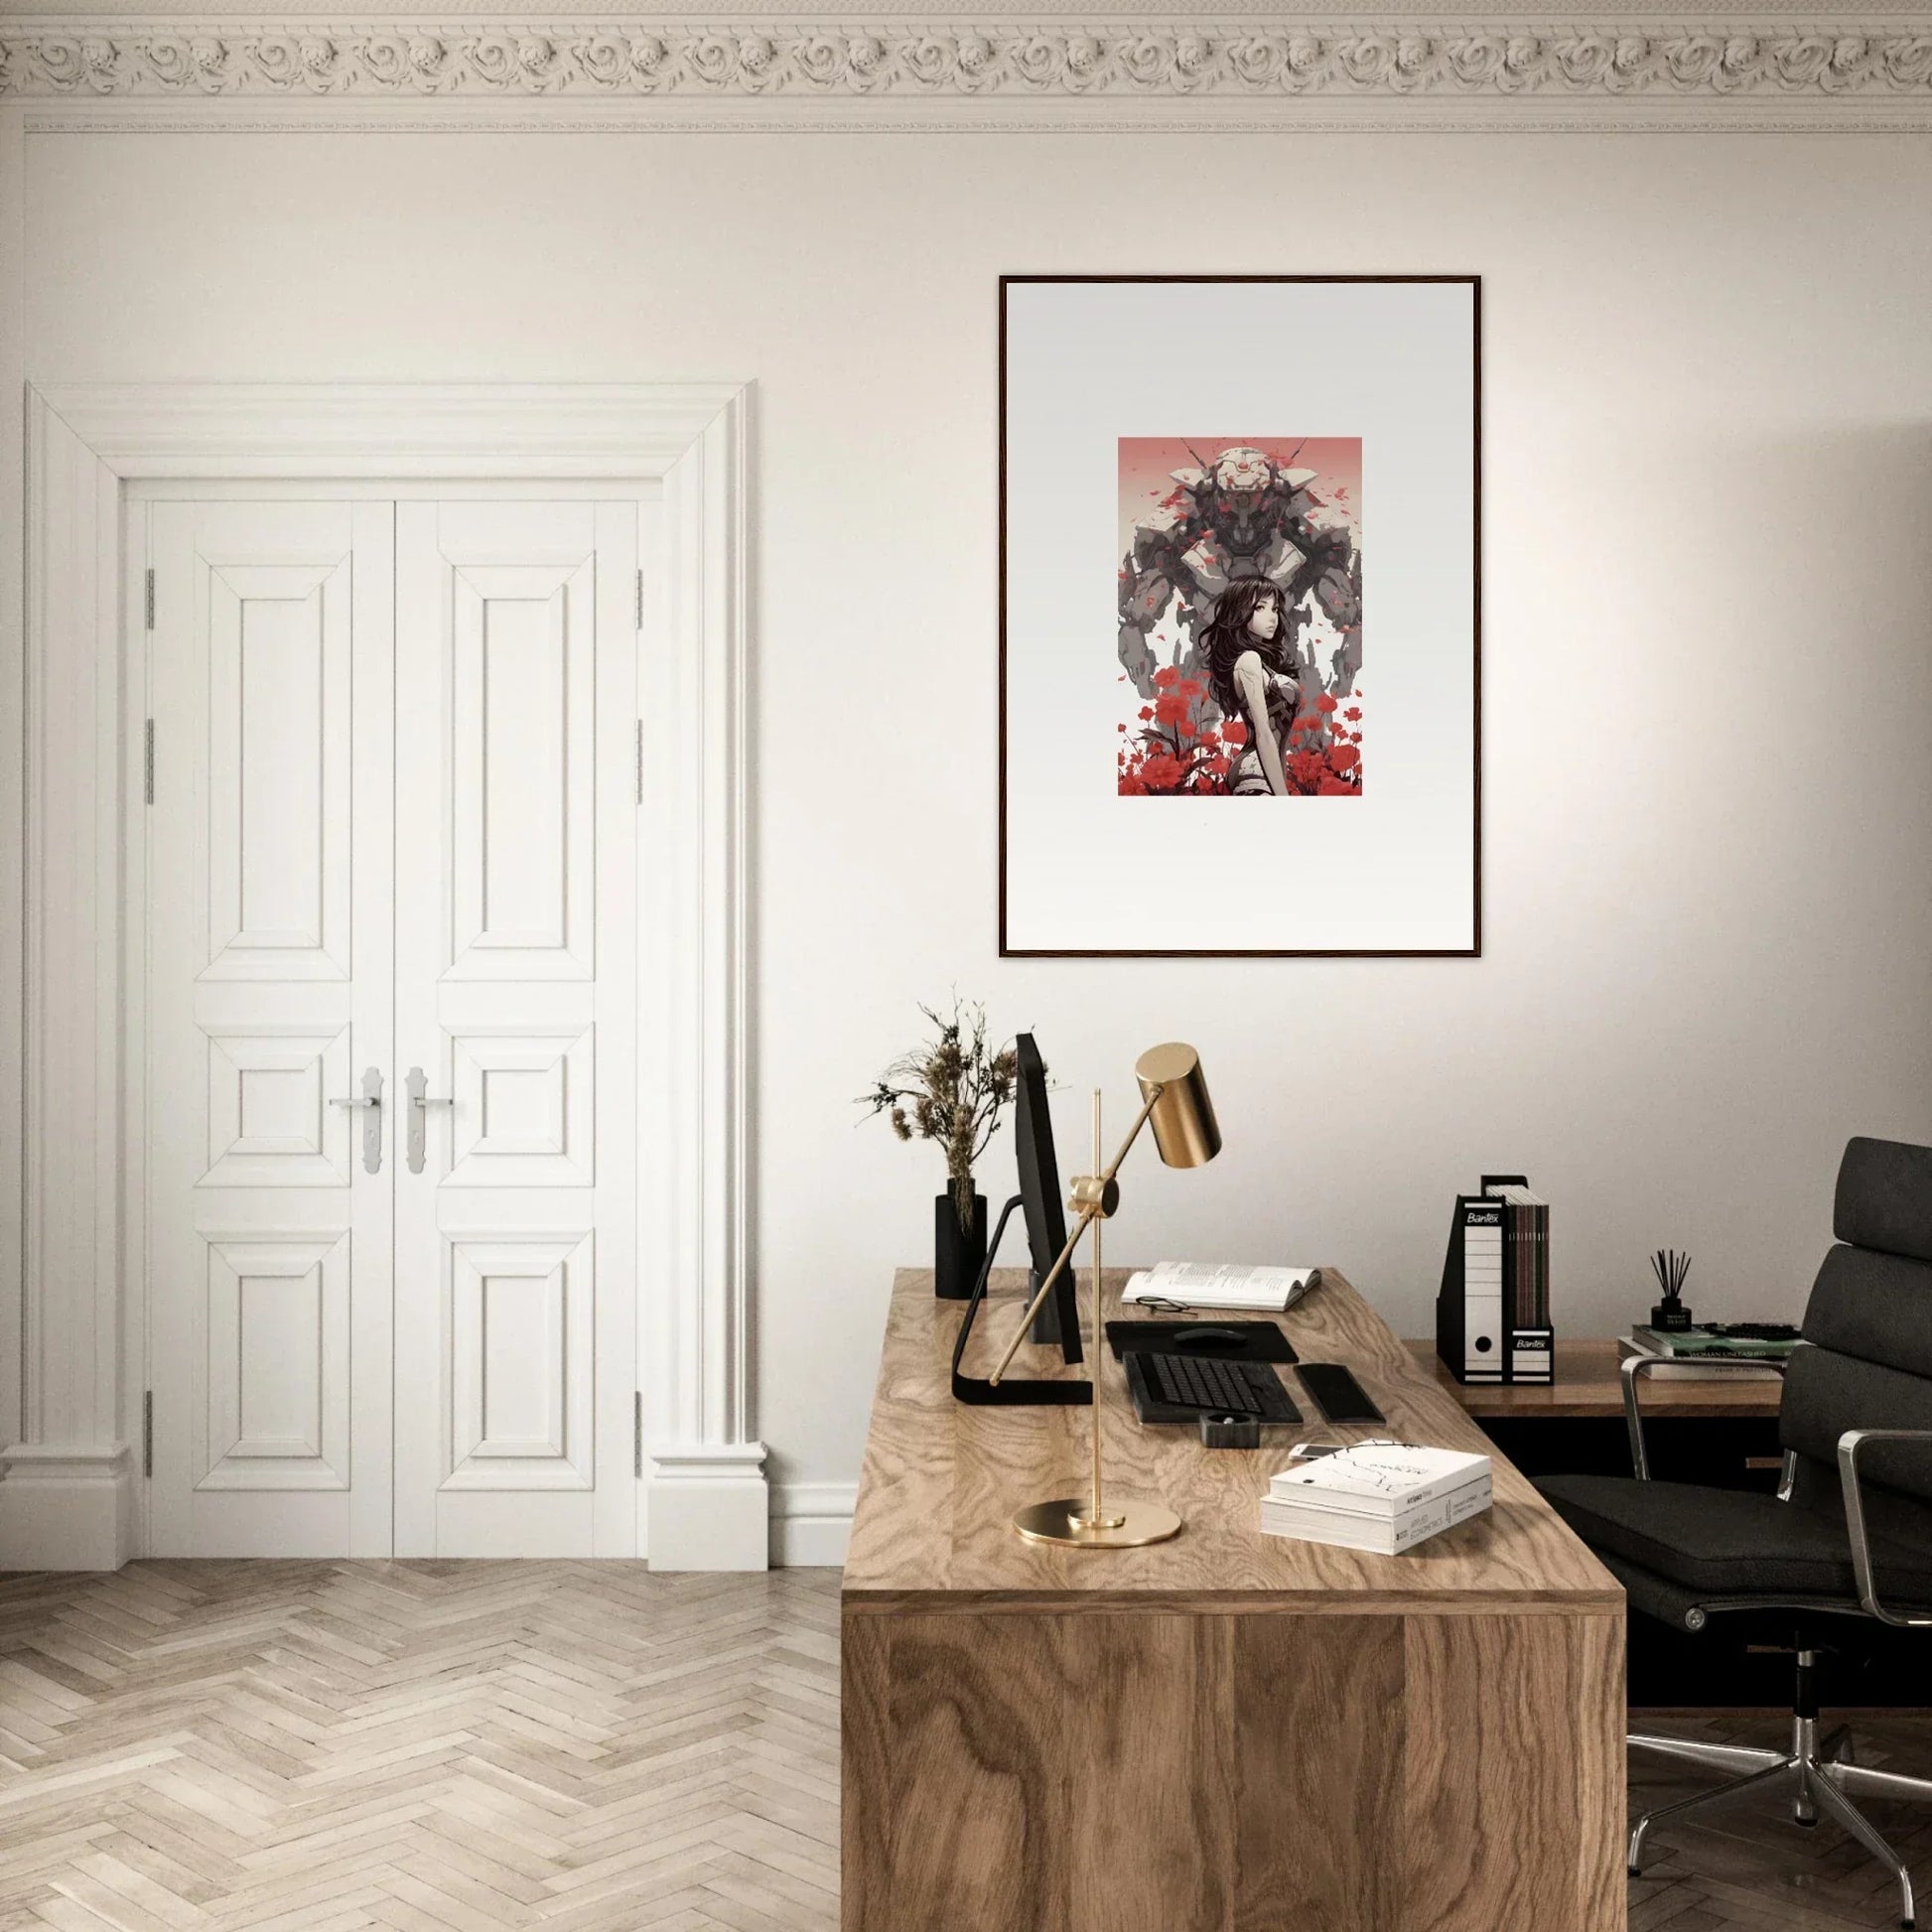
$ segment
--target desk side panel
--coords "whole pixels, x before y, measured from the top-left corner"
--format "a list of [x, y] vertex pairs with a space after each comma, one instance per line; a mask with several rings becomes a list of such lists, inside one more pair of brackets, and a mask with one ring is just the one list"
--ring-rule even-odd
[[1411, 1616], [1405, 1620], [1407, 1741], [1404, 1834], [1408, 1896], [1401, 1925], [1438, 1932], [1545, 1932], [1567, 1926], [1582, 1932], [1620, 1932], [1625, 1923], [1624, 1617], [1611, 1615], [1534, 1618]]
[[1332, 1932], [1380, 1932], [1404, 1925], [1402, 1845], [1406, 1663], [1403, 1618], [1383, 1615], [1317, 1617], [1255, 1615], [1228, 1619], [1233, 1635], [1233, 1734], [1237, 1771], [1233, 1932], [1275, 1932], [1284, 1927], [1332, 1928]]
[[847, 1723], [844, 1932], [985, 1932], [988, 1927], [1113, 1932], [1138, 1925], [1215, 1932], [1619, 1932], [1623, 1924], [1622, 1616], [1186, 1616], [1133, 1611], [1072, 1617], [982, 1614], [845, 1617]]

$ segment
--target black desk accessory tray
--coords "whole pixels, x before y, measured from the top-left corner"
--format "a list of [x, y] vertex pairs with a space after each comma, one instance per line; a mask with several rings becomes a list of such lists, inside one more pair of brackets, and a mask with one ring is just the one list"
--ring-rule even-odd
[[960, 1367], [979, 1308], [984, 1300], [990, 1276], [1008, 1220], [1024, 1201], [1018, 1193], [1006, 1202], [995, 1229], [986, 1258], [964, 1310], [952, 1356], [951, 1385], [955, 1400], [974, 1406], [1091, 1406], [1093, 1385], [1086, 1380], [1050, 1381], [1005, 1376], [997, 1385], [986, 1378], [966, 1376]]
[[1116, 1360], [1131, 1352], [1185, 1355], [1292, 1364], [1300, 1359], [1277, 1323], [1265, 1320], [1219, 1320], [1205, 1316], [1179, 1320], [1114, 1320], [1106, 1323], [1106, 1332]]

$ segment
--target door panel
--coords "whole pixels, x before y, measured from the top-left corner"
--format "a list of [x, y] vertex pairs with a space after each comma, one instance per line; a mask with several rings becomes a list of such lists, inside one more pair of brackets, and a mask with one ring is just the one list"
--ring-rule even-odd
[[634, 1005], [632, 735], [637, 505], [627, 502], [404, 502], [397, 509], [398, 715], [397, 1067], [426, 1074], [422, 1171], [397, 1170], [397, 1555], [626, 1554], [635, 1548], [629, 1401], [634, 1315]]
[[199, 588], [206, 592], [208, 705], [209, 978], [347, 979], [350, 877], [350, 559], [329, 566], [207, 566]]
[[149, 506], [156, 601], [148, 673], [158, 755], [148, 845], [148, 1214], [155, 1467], [149, 1499], [153, 1555], [383, 1555], [391, 1549], [390, 1286], [392, 1232], [389, 1176], [363, 1169], [359, 1111], [333, 1104], [359, 1092], [363, 1068], [391, 1064], [392, 516], [388, 504], [166, 501]]
[[591, 661], [596, 631], [594, 558], [575, 566], [531, 568], [451, 567], [450, 578], [452, 699], [450, 725], [452, 848], [448, 884], [454, 898], [454, 951], [444, 970], [450, 979], [594, 979], [594, 678]]

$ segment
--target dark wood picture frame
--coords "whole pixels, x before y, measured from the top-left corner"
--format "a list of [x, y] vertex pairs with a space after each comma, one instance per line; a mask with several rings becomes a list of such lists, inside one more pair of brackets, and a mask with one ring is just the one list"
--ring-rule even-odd
[[[1482, 951], [1482, 831], [1481, 587], [1482, 537], [1481, 278], [1479, 274], [1013, 274], [998, 278], [998, 551], [999, 659], [998, 716], [998, 917], [1000, 957], [1026, 958], [1480, 958]], [[1471, 293], [1472, 396], [1471, 452], [1472, 571], [1471, 654], [1472, 750], [1471, 783], [1472, 892], [1470, 944], [1466, 947], [1367, 948], [1056, 948], [1012, 946], [1008, 930], [1008, 292], [1010, 287], [1031, 284], [1465, 284]]]

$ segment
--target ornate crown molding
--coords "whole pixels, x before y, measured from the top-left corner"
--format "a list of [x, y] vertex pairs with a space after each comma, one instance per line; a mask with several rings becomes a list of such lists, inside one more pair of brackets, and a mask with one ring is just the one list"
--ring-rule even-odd
[[810, 26], [796, 23], [590, 21], [391, 25], [210, 21], [175, 23], [47, 19], [0, 24], [0, 94], [33, 99], [260, 101], [501, 100], [822, 103], [831, 121], [863, 102], [1177, 104], [1260, 107], [1270, 103], [1587, 104], [1610, 111], [1632, 102], [1811, 107], [1906, 108], [1911, 125], [1932, 103], [1932, 18], [1857, 30], [1842, 22], [1813, 26], [1424, 25], [1347, 22], [1151, 21]]

